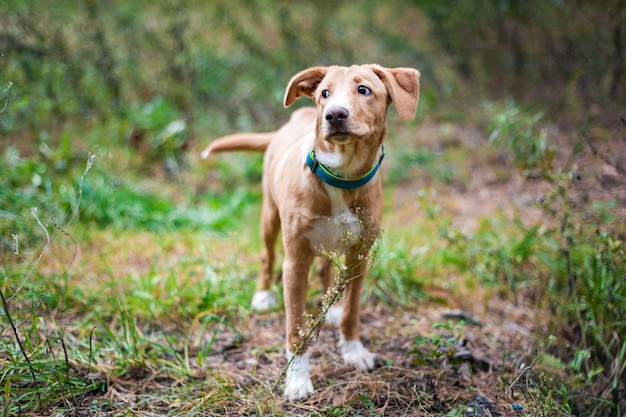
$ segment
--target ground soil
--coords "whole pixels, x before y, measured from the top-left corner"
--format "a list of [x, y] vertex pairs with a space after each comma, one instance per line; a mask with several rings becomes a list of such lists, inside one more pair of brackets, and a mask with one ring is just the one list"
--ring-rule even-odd
[[[535, 318], [529, 317], [504, 303], [498, 303], [505, 311], [491, 311], [489, 315], [463, 328], [463, 335], [453, 344], [452, 349], [460, 358], [446, 357], [434, 360], [430, 345], [424, 348], [426, 361], [420, 361], [421, 356], [413, 352], [419, 348], [414, 342], [417, 335], [427, 337], [433, 335], [453, 336], [447, 332], [432, 329], [434, 323], [462, 319], [472, 322], [467, 312], [455, 310], [425, 302], [413, 311], [402, 311], [380, 304], [365, 306], [362, 318], [363, 342], [379, 355], [381, 366], [369, 373], [360, 372], [342, 364], [342, 360], [337, 348], [338, 335], [334, 328], [326, 325], [311, 346], [312, 379], [317, 391], [309, 398], [301, 403], [284, 403], [284, 411], [291, 415], [304, 415], [314, 412], [322, 415], [335, 407], [348, 407], [368, 415], [402, 416], [421, 415], [441, 415], [461, 405], [471, 406], [476, 399], [483, 398], [483, 415], [517, 415], [511, 405], [523, 405], [523, 400], [515, 387], [516, 372], [532, 350]], [[235, 335], [227, 332], [222, 335], [210, 360], [213, 365], [246, 386], [252, 382], [273, 385], [286, 365], [283, 350], [277, 351], [271, 349], [282, 345], [284, 320], [283, 313], [252, 316], [244, 325], [245, 340], [241, 343], [233, 343]]]

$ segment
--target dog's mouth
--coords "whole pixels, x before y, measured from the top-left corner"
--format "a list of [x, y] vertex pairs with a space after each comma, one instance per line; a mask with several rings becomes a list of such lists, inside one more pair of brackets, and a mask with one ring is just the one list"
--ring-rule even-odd
[[347, 130], [335, 129], [331, 129], [333, 130], [326, 135], [325, 140], [331, 142], [339, 144], [344, 144], [353, 140], [355, 135]]
[[353, 136], [346, 134], [335, 134], [325, 138], [326, 141], [330, 142], [335, 144], [344, 145], [352, 141], [353, 140]]

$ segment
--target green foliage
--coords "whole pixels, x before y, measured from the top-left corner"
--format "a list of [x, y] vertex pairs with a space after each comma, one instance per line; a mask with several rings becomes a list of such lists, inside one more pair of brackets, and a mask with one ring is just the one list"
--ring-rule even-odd
[[146, 153], [151, 162], [170, 159], [176, 162], [181, 158], [181, 154], [187, 146], [187, 126], [177, 110], [169, 103], [161, 98], [156, 98], [148, 103], [131, 105], [128, 111], [128, 118], [134, 129], [136, 146]]
[[460, 361], [454, 357], [463, 338], [463, 326], [466, 324], [462, 321], [455, 323], [449, 321], [447, 322], [439, 322], [432, 325], [433, 329], [442, 329], [439, 333], [428, 335], [430, 336], [417, 336], [413, 342], [416, 348], [408, 352], [417, 357], [412, 362], [418, 365], [434, 363], [444, 367], [448, 364]]
[[450, 185], [458, 174], [455, 166], [450, 160], [449, 156], [440, 151], [435, 151], [416, 148], [418, 149], [403, 150], [398, 157], [398, 163], [392, 167], [389, 176], [388, 181], [392, 183], [413, 178], [414, 172], [410, 169], [414, 167], [425, 171], [425, 173], [420, 173], [422, 177], [427, 174], [435, 180], [447, 185]]
[[363, 298], [367, 299], [370, 295], [374, 295], [379, 299], [390, 305], [396, 305], [409, 306], [418, 299], [426, 296], [421, 289], [424, 278], [419, 271], [420, 261], [424, 254], [426, 248], [409, 248], [404, 244], [396, 244], [383, 236], [383, 241], [367, 277], [363, 292]]
[[200, 198], [197, 205], [193, 207], [189, 207], [178, 205], [166, 196], [143, 190], [138, 186], [120, 181], [104, 176], [92, 180], [85, 184], [83, 191], [83, 198], [85, 203], [80, 210], [81, 219], [88, 224], [93, 224], [99, 227], [111, 227], [115, 229], [130, 229], [158, 231], [186, 228], [222, 231], [236, 224], [236, 216], [244, 211], [252, 201], [258, 201], [258, 195], [242, 189], [227, 195], [214, 193], [208, 193]]
[[489, 219], [484, 221], [482, 228], [466, 242], [466, 248], [472, 272], [477, 276], [482, 283], [498, 286], [504, 283], [509, 285], [514, 291], [518, 286], [527, 284], [532, 280], [536, 255], [540, 247], [543, 238], [538, 226], [527, 228], [523, 226], [519, 220], [514, 221], [517, 230], [502, 229], [507, 226], [502, 224], [502, 220]]
[[490, 120], [488, 131], [490, 132], [489, 143], [504, 146], [511, 152], [515, 165], [524, 170], [533, 170], [538, 171], [534, 176], [543, 176], [550, 175], [553, 170], [553, 163], [556, 147], [547, 145], [547, 135], [545, 131], [538, 128], [537, 124], [544, 115], [540, 112], [531, 117], [511, 102], [507, 102], [504, 109], [498, 109], [492, 104], [485, 105], [485, 110]]
[[[281, 104], [285, 86], [291, 75], [310, 65], [379, 62], [417, 66], [427, 73], [432, 71], [420, 47], [428, 44], [418, 39], [412, 40], [403, 35], [399, 26], [375, 24], [375, 15], [393, 13], [399, 18], [405, 16], [400, 9], [368, 0], [359, 5], [340, 5], [330, 8], [318, 3], [293, 5], [290, 1], [219, 1], [209, 4], [181, 1], [164, 3], [109, 1], [91, 1], [78, 4], [65, 0], [57, 2], [51, 7], [44, 1], [36, 0], [25, 3], [10, 0], [0, 3], [3, 24], [0, 28], [0, 45], [5, 54], [0, 59], [0, 99], [7, 109], [0, 117], [0, 128], [4, 134], [28, 130], [36, 133], [42, 125], [75, 118], [95, 120], [144, 111], [158, 100], [167, 103], [180, 114], [173, 120], [186, 122], [185, 134], [167, 140], [158, 132], [149, 132], [152, 145], [169, 149], [183, 136], [199, 132], [206, 135], [194, 122], [209, 117], [213, 128], [229, 130], [273, 129], [285, 114]], [[412, 16], [417, 14], [416, 9], [406, 2]], [[142, 124], [143, 115], [134, 120]]]
[[13, 234], [26, 241], [37, 239], [40, 231], [37, 223], [31, 214], [33, 207], [45, 223], [51, 217], [64, 224], [71, 217], [85, 224], [118, 229], [131, 229], [157, 231], [185, 228], [222, 231], [234, 225], [238, 216], [250, 207], [251, 203], [259, 200], [258, 193], [242, 188], [229, 193], [208, 192], [197, 196], [190, 208], [191, 201], [177, 203], [166, 195], [150, 190], [129, 178], [122, 179], [106, 171], [95, 159], [95, 155], [86, 155], [84, 160], [64, 150], [64, 144], [53, 150], [44, 142], [40, 147], [46, 151], [31, 157], [22, 157], [17, 149], [9, 147], [0, 158], [0, 229], [3, 247], [13, 246]]
[[[512, 287], [518, 282], [511, 273], [516, 270], [533, 271], [533, 275], [528, 275], [531, 285], [547, 291], [546, 296], [555, 314], [554, 327], [561, 327], [563, 322], [572, 324], [576, 329], [574, 334], [564, 334], [576, 348], [572, 353], [575, 373], [584, 374], [584, 379], [593, 386], [599, 397], [604, 392], [612, 392], [606, 403], [598, 403], [593, 410], [616, 410], [619, 386], [616, 382], [624, 379], [624, 353], [626, 343], [618, 335], [626, 334], [626, 284], [624, 280], [626, 269], [624, 241], [620, 230], [621, 226], [612, 213], [616, 202], [592, 201], [574, 204], [572, 183], [577, 177], [576, 172], [564, 172], [552, 167], [554, 152], [545, 147], [545, 134], [537, 132], [538, 116], [528, 117], [513, 106], [494, 117], [492, 137], [505, 137], [505, 145], [510, 149], [517, 164], [524, 168], [540, 168], [543, 178], [553, 187], [540, 202], [545, 214], [560, 226], [540, 230], [536, 228], [525, 230], [523, 238], [504, 253], [497, 250], [494, 264], [474, 262], [474, 269], [484, 281], [485, 269], [496, 274], [502, 266]], [[574, 146], [574, 154], [581, 152], [581, 146]], [[487, 248], [500, 246], [487, 244]]]
[[[616, 0], [607, 1], [601, 4], [589, 1], [571, 2], [534, 0], [526, 1], [474, 0], [460, 2], [443, 2], [435, 0], [417, 2], [432, 22], [433, 37], [450, 55], [459, 73], [466, 79], [497, 92], [510, 92], [519, 96], [537, 94], [541, 100], [547, 99], [557, 103], [573, 99], [563, 87], [554, 92], [556, 86], [564, 87], [571, 82], [576, 85], [577, 94], [582, 92], [583, 100], [623, 102], [626, 92], [623, 80], [624, 62], [622, 56], [626, 33], [623, 29], [626, 18], [626, 13], [623, 2]], [[547, 88], [554, 90], [548, 95], [540, 93]], [[578, 82], [582, 74], [586, 81]], [[546, 81], [552, 83], [548, 88]]]

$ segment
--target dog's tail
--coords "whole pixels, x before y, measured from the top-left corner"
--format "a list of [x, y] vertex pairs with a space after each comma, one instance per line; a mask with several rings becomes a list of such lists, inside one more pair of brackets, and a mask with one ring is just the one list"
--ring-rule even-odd
[[203, 159], [207, 159], [210, 154], [214, 153], [234, 151], [251, 151], [264, 152], [274, 136], [276, 132], [266, 132], [264, 133], [237, 133], [222, 137], [210, 143], [204, 150], [201, 155]]

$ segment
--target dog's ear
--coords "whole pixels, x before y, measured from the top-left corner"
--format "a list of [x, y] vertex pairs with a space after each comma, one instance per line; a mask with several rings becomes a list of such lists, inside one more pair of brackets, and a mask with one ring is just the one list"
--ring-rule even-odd
[[313, 67], [302, 71], [293, 77], [288, 84], [284, 99], [284, 106], [288, 107], [297, 99], [303, 96], [313, 98], [315, 90], [326, 74], [328, 70], [328, 67]]
[[409, 120], [414, 117], [419, 99], [419, 80], [420, 74], [417, 70], [410, 68], [386, 68], [376, 65], [372, 65], [372, 69], [384, 83], [388, 90], [391, 100], [395, 105], [398, 116], [404, 120]]

